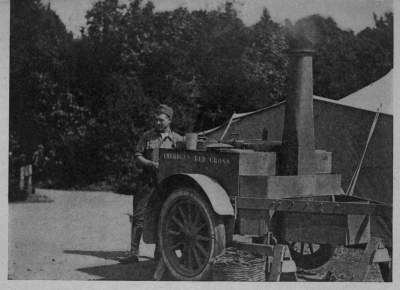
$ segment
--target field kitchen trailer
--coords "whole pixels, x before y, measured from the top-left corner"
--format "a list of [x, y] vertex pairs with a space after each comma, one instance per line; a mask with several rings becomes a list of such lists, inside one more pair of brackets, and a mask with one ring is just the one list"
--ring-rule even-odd
[[[219, 142], [201, 144], [194, 150], [180, 148], [159, 150], [158, 199], [151, 202], [153, 208], [145, 216], [144, 241], [148, 243], [159, 243], [162, 262], [174, 278], [181, 280], [204, 280], [210, 272], [214, 258], [221, 253], [227, 245], [233, 245], [272, 256], [274, 245], [287, 245], [297, 266], [308, 269], [320, 266], [329, 260], [335, 247], [341, 245], [350, 246], [367, 245], [367, 250], [375, 254], [375, 258], [384, 269], [389, 260], [382, 252], [387, 253], [386, 248], [392, 248], [391, 239], [374, 231], [375, 225], [387, 220], [391, 225], [392, 215], [392, 206], [352, 195], [346, 195], [341, 187], [341, 175], [331, 172], [331, 153], [315, 149], [313, 110], [312, 50], [295, 50], [290, 53], [290, 89], [287, 97], [283, 138], [281, 144], [269, 142], [239, 142], [234, 140], [223, 144]], [[261, 237], [264, 243], [241, 243], [233, 241], [233, 234]], [[356, 276], [361, 278], [366, 272], [356, 268]]]

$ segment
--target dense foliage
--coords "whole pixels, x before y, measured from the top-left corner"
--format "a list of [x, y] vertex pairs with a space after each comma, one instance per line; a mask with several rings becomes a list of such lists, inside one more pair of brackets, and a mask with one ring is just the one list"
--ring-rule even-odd
[[134, 146], [141, 133], [151, 127], [151, 114], [158, 103], [167, 103], [175, 108], [174, 128], [180, 133], [207, 129], [225, 122], [232, 113], [253, 110], [282, 100], [285, 96], [287, 65], [286, 51], [289, 47], [288, 26], [307, 38], [316, 50], [315, 67], [315, 93], [330, 98], [341, 98], [382, 76], [393, 67], [393, 14], [389, 13], [380, 18], [375, 16], [375, 26], [356, 33], [340, 29], [333, 19], [315, 15], [304, 18], [292, 26], [288, 23], [285, 28], [271, 19], [266, 8], [257, 24], [249, 27], [243, 24], [232, 5], [228, 3], [214, 11], [190, 11], [182, 7], [173, 11], [155, 12], [153, 3], [140, 0], [131, 1], [129, 5], [122, 5], [116, 0], [100, 0], [86, 13], [87, 26], [81, 30], [81, 35], [74, 39], [54, 12], [38, 0], [11, 0], [10, 137], [10, 169], [15, 170], [20, 164], [19, 155], [31, 156], [39, 143], [43, 144], [52, 168], [53, 176], [46, 184], [58, 187], [84, 186], [100, 182], [112, 185], [117, 192], [130, 192], [134, 189], [137, 170], [133, 161]]
[[367, 28], [355, 35], [353, 31], [345, 31], [340, 29], [332, 18], [324, 18], [318, 15], [313, 15], [300, 20], [296, 23], [296, 27], [299, 32], [307, 36], [311, 41], [316, 52], [314, 70], [315, 82], [314, 91], [318, 95], [334, 99], [340, 99], [357, 90], [375, 81], [387, 73], [393, 66], [393, 13], [386, 13], [384, 16], [379, 18], [374, 14], [375, 28]]

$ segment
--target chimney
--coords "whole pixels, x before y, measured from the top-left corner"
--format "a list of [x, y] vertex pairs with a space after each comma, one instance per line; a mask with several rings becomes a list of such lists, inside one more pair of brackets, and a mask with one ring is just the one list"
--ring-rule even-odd
[[312, 60], [313, 50], [305, 49], [298, 49], [290, 52], [289, 75], [289, 89], [286, 102], [284, 128], [282, 140], [282, 146], [280, 154], [279, 175], [302, 175], [315, 174], [315, 147], [314, 126], [313, 103], [313, 79]]

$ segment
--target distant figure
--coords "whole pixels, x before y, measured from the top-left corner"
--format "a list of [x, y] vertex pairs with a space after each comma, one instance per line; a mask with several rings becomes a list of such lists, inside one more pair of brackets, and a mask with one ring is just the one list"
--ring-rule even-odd
[[[143, 169], [143, 173], [139, 175], [138, 188], [137, 192], [133, 198], [133, 213], [131, 233], [131, 244], [130, 255], [126, 258], [120, 260], [121, 263], [134, 263], [138, 262], [139, 244], [142, 236], [144, 220], [144, 216], [150, 197], [156, 193], [156, 188], [157, 182], [156, 177], [158, 169], [159, 151], [160, 148], [175, 148], [177, 142], [183, 141], [183, 137], [171, 130], [170, 126], [173, 116], [173, 109], [166, 105], [160, 105], [155, 116], [155, 128], [144, 133], [137, 144], [135, 154], [136, 160]], [[157, 259], [158, 254], [158, 248], [156, 244], [155, 258]]]
[[50, 149], [48, 153], [48, 156], [45, 157], [44, 172], [46, 182], [46, 186], [48, 186], [53, 187], [57, 182], [58, 177], [59, 179], [59, 172], [61, 164], [61, 162], [57, 160], [57, 158], [55, 149]]
[[24, 191], [28, 193], [28, 194], [32, 194], [33, 193], [32, 184], [32, 165], [27, 163], [26, 156], [25, 154], [21, 154], [19, 158], [20, 159], [18, 163], [20, 164], [20, 180], [19, 187], [20, 191]]
[[44, 151], [44, 147], [42, 144], [38, 144], [36, 151], [33, 154], [32, 160], [33, 170], [33, 178], [34, 186], [37, 186], [42, 180], [43, 182], [44, 175], [43, 177], [45, 163], [46, 161]]

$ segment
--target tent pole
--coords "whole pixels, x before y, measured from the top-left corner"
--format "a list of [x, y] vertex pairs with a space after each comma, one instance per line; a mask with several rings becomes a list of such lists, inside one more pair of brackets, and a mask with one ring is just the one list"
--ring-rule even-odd
[[232, 122], [235, 115], [235, 113], [234, 111], [223, 133], [220, 138], [219, 142], [222, 143], [222, 141], [231, 125]]
[[362, 154], [361, 159], [353, 175], [349, 185], [346, 192], [346, 195], [353, 195], [355, 186], [358, 179], [359, 174], [369, 143], [371, 139], [377, 123], [380, 114], [380, 110], [382, 106], [382, 104], [380, 104], [380, 106], [376, 112], [367, 140], [367, 141]]

